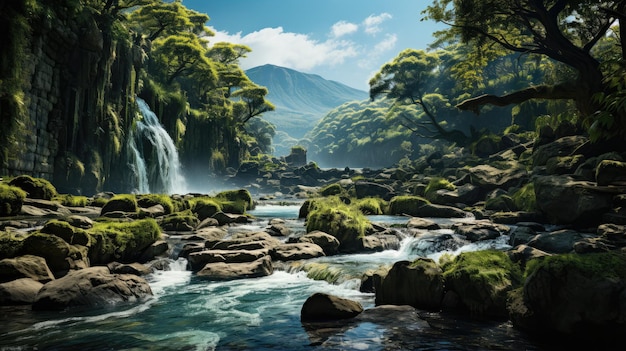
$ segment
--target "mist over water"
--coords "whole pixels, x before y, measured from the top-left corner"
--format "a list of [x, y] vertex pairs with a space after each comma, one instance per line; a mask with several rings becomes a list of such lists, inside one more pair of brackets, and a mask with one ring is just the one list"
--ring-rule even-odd
[[136, 103], [143, 118], [137, 120], [128, 140], [129, 159], [131, 160], [130, 167], [134, 178], [135, 192], [140, 193], [164, 193], [169, 194], [186, 192], [186, 182], [182, 172], [177, 149], [173, 141], [154, 113], [143, 99], [136, 97]]

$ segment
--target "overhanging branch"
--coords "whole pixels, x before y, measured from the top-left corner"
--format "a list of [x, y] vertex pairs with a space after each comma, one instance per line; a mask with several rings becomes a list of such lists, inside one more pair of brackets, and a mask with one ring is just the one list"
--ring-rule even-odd
[[533, 99], [546, 99], [550, 100], [567, 99], [576, 99], [576, 87], [574, 82], [565, 82], [555, 85], [544, 85], [532, 87], [501, 96], [489, 95], [488, 94], [465, 100], [456, 106], [459, 109], [473, 112], [479, 115], [480, 107], [485, 105], [504, 106], [521, 103]]

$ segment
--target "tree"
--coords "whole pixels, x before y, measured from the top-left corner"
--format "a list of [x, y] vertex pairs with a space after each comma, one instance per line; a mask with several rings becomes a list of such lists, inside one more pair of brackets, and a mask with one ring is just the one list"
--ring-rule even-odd
[[204, 79], [211, 81], [215, 81], [216, 74], [211, 63], [205, 55], [206, 50], [205, 43], [195, 35], [190, 33], [182, 33], [177, 35], [171, 35], [164, 38], [160, 38], [154, 41], [154, 47], [152, 53], [152, 60], [158, 65], [158, 69], [163, 75], [166, 84], [172, 84], [177, 77], [184, 76], [189, 76], [194, 71], [199, 71], [203, 73]]
[[[203, 34], [210, 35], [214, 34], [204, 25], [210, 18], [205, 14], [199, 13], [183, 6], [180, 0], [176, 0], [170, 3], [166, 3], [159, 1], [139, 8], [138, 10], [131, 13], [130, 19], [135, 25], [133, 29], [138, 33], [142, 33], [145, 38], [151, 41], [163, 36], [176, 35], [187, 32], [199, 35]], [[115, 0], [108, 0], [110, 2]]]
[[265, 99], [265, 97], [268, 93], [267, 88], [259, 86], [253, 83], [244, 86], [240, 89], [235, 91], [232, 95], [235, 98], [240, 99], [235, 108], [235, 114], [242, 125], [249, 121], [250, 119], [259, 115], [265, 112], [273, 111], [275, 109], [274, 105]]
[[[620, 27], [615, 27], [617, 21], [626, 22], [626, 2], [622, 0], [610, 1], [586, 0], [522, 0], [518, 1], [496, 0], [436, 0], [426, 11], [429, 18], [449, 24], [450, 28], [438, 34], [441, 40], [455, 41], [459, 39], [464, 43], [469, 44], [479, 58], [481, 50], [493, 50], [493, 44], [498, 44], [503, 56], [512, 52], [524, 54], [546, 56], [573, 69], [574, 75], [559, 82], [528, 87], [500, 96], [487, 94], [465, 100], [456, 107], [478, 113], [482, 106], [489, 104], [499, 106], [521, 103], [533, 99], [569, 99], [574, 101], [578, 110], [585, 119], [585, 123], [591, 128], [595, 121], [594, 114], [602, 108], [601, 98], [611, 94], [616, 88], [607, 82], [620, 72], [618, 67], [624, 67], [626, 39], [626, 31]], [[594, 48], [617, 28], [614, 44], [621, 49], [618, 65], [603, 65], [604, 53], [595, 52]], [[626, 126], [626, 111], [622, 110], [611, 114], [611, 122]], [[597, 133], [606, 136], [613, 133], [606, 128], [608, 123], [599, 126], [596, 122]]]
[[404, 126], [421, 137], [446, 140], [464, 145], [468, 140], [463, 132], [457, 130], [447, 131], [436, 118], [436, 108], [445, 109], [448, 100], [441, 95], [434, 92], [437, 79], [436, 70], [440, 63], [437, 53], [427, 53], [422, 50], [405, 49], [393, 61], [384, 65], [381, 69], [370, 81], [370, 96], [372, 100], [382, 95], [394, 100], [399, 104], [412, 104], [418, 106], [423, 112], [425, 119], [410, 115], [403, 111], [399, 116], [403, 121]]

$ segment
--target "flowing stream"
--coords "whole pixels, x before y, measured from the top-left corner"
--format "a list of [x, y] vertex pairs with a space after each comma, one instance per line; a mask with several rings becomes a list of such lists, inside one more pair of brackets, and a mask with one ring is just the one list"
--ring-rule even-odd
[[157, 117], [145, 101], [136, 96], [136, 101], [142, 118], [136, 121], [136, 125], [128, 139], [129, 158], [132, 162], [130, 166], [136, 185], [136, 192], [144, 194], [150, 192], [171, 194], [185, 192], [186, 183], [181, 171], [178, 153], [175, 144], [167, 132], [160, 123]]
[[[198, 279], [185, 269], [185, 260], [171, 260], [169, 271], [157, 271], [148, 277], [154, 296], [138, 304], [117, 306], [93, 311], [35, 312], [26, 307], [3, 307], [0, 312], [0, 350], [273, 350], [495, 350], [542, 350], [507, 322], [479, 321], [463, 317], [420, 311], [420, 316], [429, 323], [402, 325], [393, 319], [383, 323], [363, 322], [329, 331], [321, 343], [300, 323], [300, 310], [307, 297], [317, 292], [324, 292], [359, 301], [366, 309], [374, 307], [374, 294], [359, 292], [359, 277], [364, 271], [401, 260], [424, 256], [436, 258], [445, 252], [455, 254], [462, 251], [506, 247], [506, 237], [476, 245], [453, 240], [444, 246], [431, 239], [442, 234], [454, 235], [443, 230], [417, 239], [407, 236], [399, 250], [391, 250], [370, 254], [341, 255], [310, 260], [303, 264], [278, 266], [273, 275], [261, 278], [217, 282]], [[304, 231], [302, 220], [296, 219], [299, 206], [267, 206], [258, 206], [252, 213], [260, 220], [248, 229], [255, 230], [262, 229], [270, 218], [284, 218], [294, 231]], [[306, 271], [306, 264], [315, 265], [325, 271], [334, 270], [338, 279], [331, 284], [323, 280], [315, 280], [314, 270]], [[371, 219], [389, 224], [406, 222], [406, 218], [378, 216]], [[172, 240], [173, 246], [180, 245], [180, 241]]]

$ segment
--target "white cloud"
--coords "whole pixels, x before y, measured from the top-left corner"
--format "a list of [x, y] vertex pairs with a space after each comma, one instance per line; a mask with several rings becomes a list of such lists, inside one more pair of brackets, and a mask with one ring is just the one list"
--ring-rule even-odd
[[226, 32], [221, 32], [211, 28], [215, 33], [214, 37], [209, 37], [210, 43], [228, 42], [247, 45], [253, 50], [246, 57], [239, 62], [243, 70], [265, 64], [272, 64], [303, 71], [309, 71], [316, 66], [342, 64], [346, 59], [357, 56], [357, 46], [350, 41], [331, 39], [321, 42], [311, 39], [308, 35], [283, 31], [282, 27], [266, 28], [244, 35], [240, 32], [235, 34], [230, 34]]
[[333, 25], [331, 29], [332, 35], [332, 36], [337, 38], [346, 35], [351, 34], [357, 31], [358, 29], [358, 25], [356, 24], [344, 21], [339, 21]]
[[380, 24], [386, 20], [391, 19], [392, 15], [388, 13], [382, 13], [378, 15], [371, 15], [366, 18], [363, 22], [365, 28], [365, 32], [372, 35], [377, 33], [381, 31]]
[[382, 53], [386, 51], [388, 51], [394, 48], [396, 44], [398, 39], [396, 34], [386, 34], [384, 39], [376, 44], [374, 47], [374, 52], [378, 53]]

